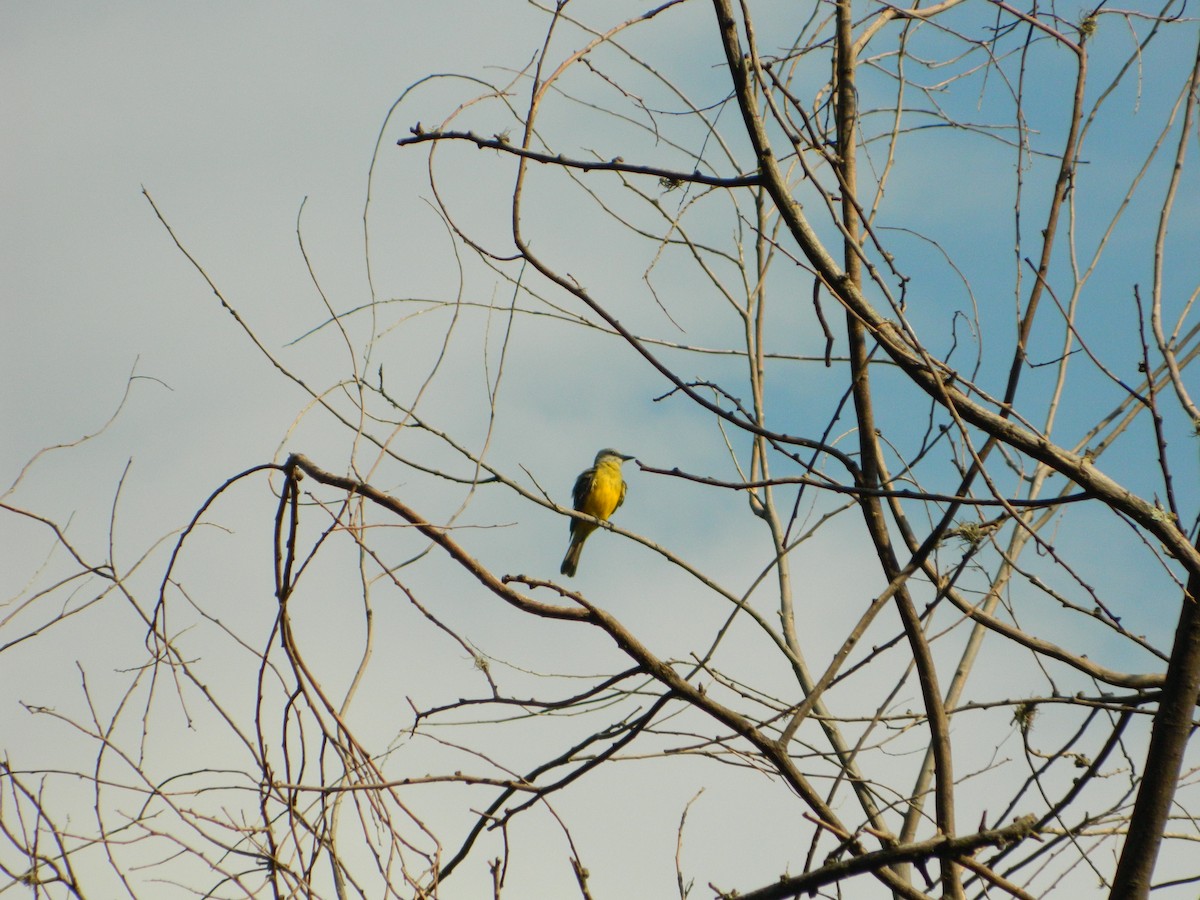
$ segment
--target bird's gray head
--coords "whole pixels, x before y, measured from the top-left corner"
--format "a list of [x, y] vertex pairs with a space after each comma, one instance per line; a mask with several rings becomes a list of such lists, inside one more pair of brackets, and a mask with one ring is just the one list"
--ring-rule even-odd
[[603, 460], [607, 458], [615, 459], [623, 462], [635, 458], [632, 456], [623, 454], [612, 448], [607, 448], [599, 451], [595, 458], [595, 463], [598, 464]]

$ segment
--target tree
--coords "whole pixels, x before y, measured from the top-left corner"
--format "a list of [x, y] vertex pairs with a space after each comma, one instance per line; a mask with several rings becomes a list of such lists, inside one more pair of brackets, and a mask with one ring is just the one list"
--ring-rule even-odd
[[[9, 748], [3, 790], [4, 872], [45, 895], [89, 895], [114, 877], [134, 897], [170, 884], [202, 896], [563, 896], [568, 873], [579, 896], [692, 896], [1147, 897], [1152, 885], [1195, 892], [1195, 751], [1187, 755], [1200, 683], [1200, 498], [1195, 445], [1200, 415], [1184, 374], [1200, 351], [1194, 255], [1196, 170], [1187, 166], [1200, 94], [1198, 31], [1173, 2], [1154, 14], [1095, 8], [1073, 23], [1052, 10], [947, 1], [928, 7], [669, 2], [623, 19], [552, 4], [532, 62], [493, 84], [472, 76], [435, 126], [422, 96], [449, 76], [420, 81], [396, 100], [379, 134], [363, 216], [368, 298], [327, 297], [305, 244], [305, 260], [329, 317], [301, 328], [303, 341], [346, 366], [325, 388], [268, 347], [149, 192], [152, 212], [256, 348], [310, 397], [286, 452], [216, 484], [187, 524], [130, 566], [86, 554], [56, 517], [5, 496], [12, 527], [41, 529], [58, 556], [22, 582], [19, 609], [36, 611], [0, 647], [53, 649], [90, 608], [119, 603], [135, 614], [112, 652], [126, 667], [116, 699], [96, 697], [83, 671], [84, 713], [30, 706], [93, 760], [65, 773]], [[638, 456], [627, 505], [589, 541], [577, 583], [553, 575], [566, 541], [571, 476], [609, 443]], [[449, 295], [414, 296], [408, 284], [432, 262], [394, 257], [414, 219], [380, 211], [415, 203], [382, 187], [419, 158], [455, 266]], [[221, 584], [229, 553], [246, 554], [273, 585]]]

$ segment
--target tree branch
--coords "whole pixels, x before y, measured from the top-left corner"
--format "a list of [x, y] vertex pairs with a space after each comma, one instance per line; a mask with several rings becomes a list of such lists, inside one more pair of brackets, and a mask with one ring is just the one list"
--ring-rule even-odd
[[656, 177], [674, 183], [691, 183], [723, 188], [747, 187], [756, 185], [761, 181], [757, 174], [723, 178], [704, 174], [696, 170], [690, 173], [650, 166], [627, 164], [619, 156], [607, 162], [571, 159], [559, 154], [544, 153], [515, 145], [502, 135], [486, 138], [472, 132], [444, 131], [425, 132], [418, 123], [412, 130], [413, 136], [397, 140], [397, 146], [403, 147], [427, 142], [464, 141], [472, 143], [481, 149], [492, 149], [528, 160], [545, 164], [588, 171], [611, 171]]
[[985, 846], [1001, 846], [1026, 839], [1034, 834], [1035, 816], [1027, 815], [1002, 828], [984, 830], [973, 834], [951, 838], [941, 835], [927, 840], [872, 852], [826, 865], [803, 875], [784, 877], [777, 883], [745, 893], [737, 894], [738, 900], [786, 900], [858, 874], [876, 871], [882, 867], [888, 867], [936, 858], [945, 861], [957, 860], [971, 855]]

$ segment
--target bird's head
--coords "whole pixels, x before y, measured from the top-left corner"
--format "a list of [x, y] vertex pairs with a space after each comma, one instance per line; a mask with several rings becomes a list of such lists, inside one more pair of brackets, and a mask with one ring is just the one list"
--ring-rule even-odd
[[619, 463], [635, 458], [632, 456], [623, 454], [612, 448], [607, 448], [599, 451], [595, 458], [595, 464], [599, 465], [602, 461], [609, 460], [613, 460]]

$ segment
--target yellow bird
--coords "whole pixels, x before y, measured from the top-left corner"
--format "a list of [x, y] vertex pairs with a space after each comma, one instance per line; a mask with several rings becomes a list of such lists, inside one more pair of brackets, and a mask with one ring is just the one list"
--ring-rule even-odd
[[[633, 458], [610, 448], [598, 451], [593, 466], [578, 475], [573, 491], [574, 509], [606, 521], [623, 502], [627, 487], [621, 475], [621, 463]], [[575, 518], [570, 521], [570, 544], [560, 569], [561, 574], [574, 577], [576, 572], [584, 542], [599, 525]]]

